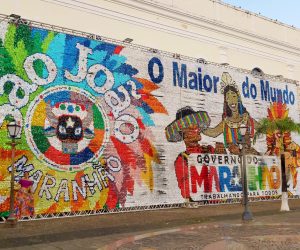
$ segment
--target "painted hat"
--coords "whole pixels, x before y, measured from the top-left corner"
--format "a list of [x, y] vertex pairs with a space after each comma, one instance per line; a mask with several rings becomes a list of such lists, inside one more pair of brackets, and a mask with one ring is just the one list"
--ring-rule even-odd
[[210, 119], [206, 111], [194, 111], [190, 106], [186, 106], [186, 107], [179, 109], [176, 114], [176, 119], [165, 128], [166, 137], [169, 142], [178, 142], [182, 140], [182, 136], [180, 132], [184, 129], [189, 127], [193, 125], [197, 125], [201, 130], [206, 129], [210, 124]]

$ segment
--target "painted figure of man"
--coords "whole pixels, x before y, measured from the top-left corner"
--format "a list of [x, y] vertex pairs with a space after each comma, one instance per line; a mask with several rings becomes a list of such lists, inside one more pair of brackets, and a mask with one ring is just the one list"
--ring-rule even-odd
[[185, 143], [186, 149], [184, 152], [180, 153], [174, 163], [175, 167], [175, 171], [179, 188], [180, 188], [182, 197], [186, 199], [190, 199], [189, 169], [188, 164], [188, 158], [190, 154], [195, 153], [214, 153], [214, 148], [211, 146], [203, 146], [199, 145], [199, 141], [201, 141], [201, 134], [202, 130], [207, 128], [210, 123], [210, 119], [207, 112], [201, 111], [194, 111], [191, 107], [187, 106], [177, 111], [176, 116], [176, 120], [167, 126], [165, 130], [166, 134], [166, 137], [169, 142], [178, 142], [182, 141]]

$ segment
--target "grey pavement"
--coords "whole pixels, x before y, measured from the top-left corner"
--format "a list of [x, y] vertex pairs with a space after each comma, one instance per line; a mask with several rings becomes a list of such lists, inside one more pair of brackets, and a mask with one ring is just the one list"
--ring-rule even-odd
[[10, 249], [129, 249], [219, 249], [300, 249], [300, 200], [289, 200], [291, 212], [280, 212], [280, 201], [267, 201], [250, 203], [250, 207], [255, 219], [250, 222], [242, 222], [241, 217], [244, 207], [240, 204], [216, 205], [202, 206], [195, 208], [184, 208], [134, 212], [114, 214], [107, 214], [82, 217], [77, 217], [19, 222], [15, 228], [10, 228], [5, 223], [0, 224], [0, 248]]

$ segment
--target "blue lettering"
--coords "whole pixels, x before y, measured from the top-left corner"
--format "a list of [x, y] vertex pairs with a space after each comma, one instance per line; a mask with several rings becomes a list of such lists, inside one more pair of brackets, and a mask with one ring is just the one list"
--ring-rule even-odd
[[173, 62], [173, 86], [178, 86], [182, 88], [187, 88], [193, 90], [198, 90], [202, 92], [204, 88], [205, 93], [206, 92], [212, 92], [217, 93], [218, 91], [218, 84], [220, 80], [220, 78], [216, 76], [211, 76], [207, 74], [202, 78], [202, 72], [200, 66], [195, 72], [187, 70], [187, 65], [185, 64], [178, 65], [178, 62]]
[[[219, 166], [219, 175], [220, 187], [220, 191], [223, 192], [230, 191], [231, 186], [230, 183], [231, 177], [231, 173], [230, 169], [226, 166]], [[227, 187], [227, 190], [224, 188]]]
[[189, 87], [190, 89], [194, 89], [196, 90], [198, 89], [197, 78], [197, 74], [193, 72], [190, 72], [188, 76], [189, 76], [190, 80], [189, 78]]
[[245, 98], [249, 98], [249, 86], [248, 77], [246, 77], [246, 79], [242, 84], [242, 89], [243, 95]]
[[[154, 83], [158, 84], [162, 82], [164, 77], [164, 71], [163, 66], [159, 58], [155, 57], [154, 57], [149, 61], [148, 66], [148, 73], [151, 79]], [[154, 65], [157, 65], [159, 71], [157, 76], [154, 75]]]
[[286, 85], [284, 90], [283, 91], [280, 89], [270, 87], [268, 81], [265, 82], [265, 85], [263, 80], [260, 81], [261, 87], [261, 99], [266, 101], [277, 102], [288, 104], [292, 104], [292, 106], [295, 102], [295, 96], [293, 92], [288, 90], [288, 86]]
[[290, 103], [293, 105], [295, 101], [295, 97], [293, 92], [290, 92], [289, 97]]
[[270, 82], [266, 81], [266, 85], [264, 87], [264, 81], [262, 80], [260, 80], [261, 90], [261, 99], [266, 101], [270, 101], [269, 87], [269, 83]]
[[282, 90], [278, 89], [277, 90], [277, 102], [282, 103], [283, 98], [282, 95]]
[[286, 87], [284, 91], [283, 92], [283, 102], [287, 104], [289, 104], [289, 100], [288, 91], [289, 93], [288, 88], [286, 84]]
[[183, 87], [187, 88], [187, 71], [186, 64], [182, 64], [181, 67], [181, 71], [179, 72], [178, 64], [177, 62], [173, 62], [173, 83], [175, 87], [177, 82], [179, 87]]
[[219, 77], [213, 76], [214, 89], [214, 93], [217, 93], [217, 84], [219, 81]]
[[199, 86], [199, 90], [202, 91], [202, 78], [201, 69], [199, 66], [198, 70], [198, 74]]
[[206, 91], [207, 92], [211, 92], [212, 88], [212, 80], [210, 76], [209, 75], [205, 75], [203, 80], [204, 88]]
[[252, 83], [250, 87], [250, 92], [252, 99], [256, 99], [257, 94], [257, 90], [255, 85]]
[[270, 88], [270, 92], [271, 100], [272, 102], [276, 102], [276, 89], [275, 89], [271, 87]]

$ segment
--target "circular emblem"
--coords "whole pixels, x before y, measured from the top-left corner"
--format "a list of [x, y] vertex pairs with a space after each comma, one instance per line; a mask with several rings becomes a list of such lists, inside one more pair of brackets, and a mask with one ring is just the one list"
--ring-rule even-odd
[[100, 157], [103, 151], [109, 136], [108, 120], [105, 113], [100, 105], [92, 95], [81, 89], [73, 87], [61, 87], [61, 86], [48, 89], [35, 98], [28, 110], [26, 118], [25, 129], [27, 141], [36, 156], [44, 161], [50, 166], [58, 170], [78, 171], [86, 167], [86, 162], [91, 161]]

